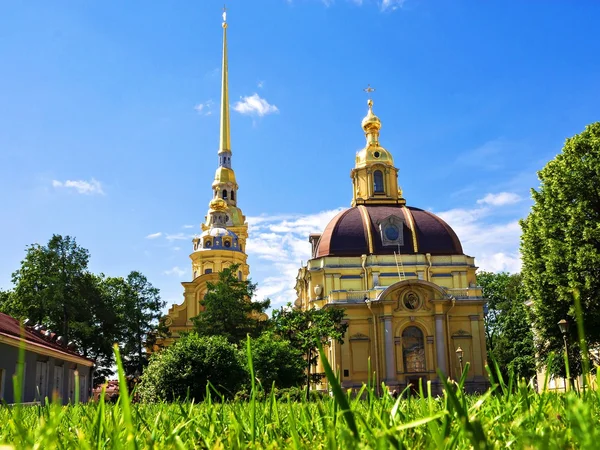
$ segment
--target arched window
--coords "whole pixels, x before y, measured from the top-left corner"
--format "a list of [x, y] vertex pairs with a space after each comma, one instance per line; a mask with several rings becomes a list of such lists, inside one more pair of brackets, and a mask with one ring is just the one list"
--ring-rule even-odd
[[223, 189], [222, 193], [222, 197], [223, 199], [227, 199], [227, 190]]
[[402, 345], [403, 363], [405, 372], [424, 372], [426, 369], [425, 350], [423, 332], [417, 327], [413, 326], [409, 326], [402, 332]]
[[235, 201], [235, 193], [232, 189], [231, 194], [231, 200], [234, 201]]
[[377, 193], [384, 193], [384, 185], [383, 174], [381, 170], [376, 170], [373, 175], [374, 181], [374, 192]]
[[238, 280], [241, 281], [242, 279], [242, 271], [238, 271]]

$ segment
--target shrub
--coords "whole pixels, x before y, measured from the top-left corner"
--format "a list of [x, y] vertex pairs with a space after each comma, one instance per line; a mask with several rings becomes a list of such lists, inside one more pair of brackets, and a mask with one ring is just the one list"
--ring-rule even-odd
[[[268, 392], [272, 387], [274, 381], [277, 389], [287, 388], [300, 385], [304, 380], [305, 376], [306, 364], [301, 351], [293, 347], [290, 342], [269, 332], [267, 332], [252, 341], [252, 352], [253, 364], [256, 378], [260, 381], [264, 390]], [[243, 349], [241, 354], [242, 360], [247, 360], [246, 353]]]
[[142, 377], [138, 390], [141, 400], [146, 402], [166, 400], [171, 401], [187, 398], [201, 401], [205, 396], [208, 381], [226, 398], [231, 398], [247, 380], [247, 374], [244, 364], [236, 347], [221, 336], [201, 337], [194, 332], [184, 336], [171, 346], [153, 355]]

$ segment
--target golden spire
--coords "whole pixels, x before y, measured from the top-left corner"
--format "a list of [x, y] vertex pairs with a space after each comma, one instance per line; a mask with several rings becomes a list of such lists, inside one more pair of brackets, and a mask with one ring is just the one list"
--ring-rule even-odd
[[228, 84], [228, 74], [227, 51], [227, 38], [226, 31], [227, 27], [226, 16], [226, 9], [224, 5], [223, 10], [223, 21], [222, 25], [223, 29], [223, 45], [222, 68], [222, 79], [221, 102], [220, 133], [219, 153], [226, 152], [231, 152], [230, 131]]

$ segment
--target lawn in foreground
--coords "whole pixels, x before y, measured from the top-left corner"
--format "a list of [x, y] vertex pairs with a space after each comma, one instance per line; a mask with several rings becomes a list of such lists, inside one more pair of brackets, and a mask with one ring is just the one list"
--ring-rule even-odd
[[494, 381], [491, 389], [482, 396], [465, 395], [461, 392], [465, 376], [457, 383], [446, 380], [443, 397], [428, 396], [429, 386], [425, 386], [420, 396], [392, 398], [389, 394], [378, 396], [374, 387], [369, 385], [353, 396], [343, 392], [325, 359], [325, 367], [332, 390], [332, 396], [310, 401], [291, 401], [271, 395], [263, 396], [259, 386], [253, 382], [249, 401], [223, 401], [208, 386], [206, 399], [200, 403], [189, 402], [146, 404], [131, 404], [117, 350], [121, 396], [117, 404], [94, 403], [63, 406], [56, 403], [45, 406], [0, 407], [0, 443], [18, 448], [93, 448], [97, 449], [144, 448], [387, 448], [598, 448], [600, 444], [600, 391], [592, 389], [564, 394], [538, 394], [524, 382], [506, 385], [501, 379]]

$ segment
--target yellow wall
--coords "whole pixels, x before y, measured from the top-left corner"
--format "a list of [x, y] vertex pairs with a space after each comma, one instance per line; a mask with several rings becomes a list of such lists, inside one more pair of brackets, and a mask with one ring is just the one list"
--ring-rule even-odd
[[[439, 383], [437, 368], [445, 369], [447, 375], [457, 379], [460, 371], [456, 351], [459, 346], [463, 349], [463, 364], [469, 363], [468, 381], [473, 390], [485, 388], [486, 382], [486, 353], [483, 320], [484, 300], [476, 283], [474, 259], [465, 255], [443, 256], [430, 256], [431, 267], [424, 255], [402, 255], [402, 261], [406, 277], [402, 279], [397, 272], [393, 255], [371, 255], [367, 257], [327, 257], [311, 259], [299, 272], [296, 287], [298, 298], [295, 306], [303, 308], [322, 307], [337, 307], [345, 309], [348, 327], [343, 344], [334, 343], [329, 358], [334, 368], [340, 372], [343, 386], [359, 388], [368, 378], [367, 366], [370, 358], [371, 369], [378, 383], [384, 381], [388, 386], [401, 388], [410, 382], [421, 379]], [[424, 359], [425, 366], [417, 372], [409, 372], [403, 362], [403, 331], [408, 327], [416, 327], [422, 332], [423, 348], [411, 367], [417, 367], [416, 362]], [[408, 308], [403, 301], [410, 295], [418, 300], [414, 309]], [[379, 285], [374, 284], [379, 277]]]

